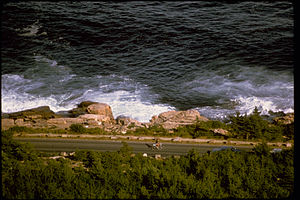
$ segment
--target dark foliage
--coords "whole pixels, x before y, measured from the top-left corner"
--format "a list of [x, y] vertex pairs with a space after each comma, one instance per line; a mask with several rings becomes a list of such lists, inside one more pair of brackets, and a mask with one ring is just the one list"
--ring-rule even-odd
[[73, 124], [70, 126], [70, 130], [73, 132], [78, 133], [82, 133], [86, 132], [85, 130], [86, 128], [82, 126], [84, 125], [78, 124]]
[[140, 153], [132, 157], [130, 148], [125, 142], [119, 152], [77, 151], [74, 156], [64, 159], [52, 160], [39, 158], [34, 150], [27, 145], [12, 140], [12, 131], [3, 131], [2, 136], [2, 198], [7, 199], [106, 199], [164, 199], [185, 198], [192, 199], [207, 198], [212, 199], [236, 198], [240, 199], [251, 198], [292, 198], [294, 193], [294, 170], [293, 163], [294, 153], [293, 149], [285, 150], [278, 153], [271, 153], [265, 144], [260, 145], [253, 149], [253, 153], [242, 152], [222, 151], [202, 155], [193, 150], [186, 155], [179, 158], [172, 157], [162, 160], [144, 157]]
[[246, 114], [242, 116], [238, 111], [235, 116], [230, 116], [228, 122], [227, 121], [229, 131], [232, 132], [232, 136], [239, 139], [261, 139], [269, 141], [278, 141], [287, 140], [293, 139], [294, 135], [294, 123], [285, 125], [283, 124], [275, 124], [271, 123], [263, 118], [256, 107], [253, 112], [249, 115]]

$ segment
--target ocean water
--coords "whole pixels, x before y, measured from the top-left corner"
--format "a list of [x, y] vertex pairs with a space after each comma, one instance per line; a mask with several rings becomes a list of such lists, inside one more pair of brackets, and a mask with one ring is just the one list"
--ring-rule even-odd
[[191, 1], [159, 2], [139, 1], [117, 2], [16, 2], [3, 4], [1, 35], [1, 112], [12, 112], [47, 105], [55, 112], [73, 109], [79, 103], [87, 100], [108, 103], [112, 108], [114, 116], [125, 115], [146, 123], [154, 115], [171, 110], [197, 109], [202, 115], [212, 119], [221, 119], [238, 111], [242, 113], [251, 113], [256, 105], [263, 114], [273, 111], [294, 112], [294, 26], [293, 3], [288, 1], [264, 2], [241, 2], [231, 3], [207, 1], [195, 2]]

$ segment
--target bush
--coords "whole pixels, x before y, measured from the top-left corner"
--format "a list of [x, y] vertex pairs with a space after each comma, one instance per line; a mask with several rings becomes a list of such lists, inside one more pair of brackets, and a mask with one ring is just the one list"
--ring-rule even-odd
[[84, 125], [78, 124], [73, 124], [70, 126], [70, 130], [73, 132], [77, 133], [81, 133], [81, 134], [86, 132], [86, 128], [84, 127], [82, 126]]
[[28, 132], [30, 132], [34, 129], [28, 127], [22, 126], [13, 126], [15, 127], [11, 127], [7, 130], [17, 133]]
[[96, 127], [97, 128], [85, 128], [85, 133], [88, 134], [98, 134], [102, 135], [109, 134], [113, 134], [110, 132], [108, 132], [100, 128]]
[[140, 135], [152, 135], [163, 136], [170, 135], [166, 129], [165, 129], [161, 126], [154, 125], [156, 126], [152, 126], [148, 128], [138, 128], [134, 131], [128, 131], [129, 134]]
[[196, 123], [191, 125], [187, 125], [182, 127], [179, 127], [176, 129], [174, 134], [180, 136], [185, 136], [189, 135], [193, 137], [191, 138], [196, 138], [202, 136], [209, 136], [213, 137], [214, 135], [214, 134], [211, 130], [211, 129], [220, 128], [227, 129], [227, 125], [224, 123], [219, 121], [213, 120], [212, 120], [204, 122], [205, 121], [199, 121]]

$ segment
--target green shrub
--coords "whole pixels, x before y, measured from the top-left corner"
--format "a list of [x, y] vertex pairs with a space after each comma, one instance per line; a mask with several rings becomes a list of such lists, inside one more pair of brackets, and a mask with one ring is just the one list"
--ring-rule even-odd
[[214, 120], [211, 120], [207, 121], [199, 121], [194, 124], [190, 125], [182, 126], [184, 127], [179, 127], [176, 129], [174, 134], [180, 136], [192, 136], [192, 138], [196, 138], [202, 136], [206, 136], [213, 137], [214, 135], [214, 134], [211, 130], [211, 129], [220, 128], [227, 129], [227, 125], [225, 123], [218, 121]]
[[81, 133], [81, 134], [86, 132], [86, 128], [84, 127], [82, 126], [84, 125], [78, 124], [73, 124], [70, 126], [70, 130], [73, 132], [77, 133]]
[[14, 127], [10, 127], [8, 130], [13, 132], [16, 133], [29, 132], [33, 131], [33, 129], [28, 127], [22, 126], [12, 126]]
[[111, 132], [108, 132], [100, 128], [96, 127], [97, 128], [85, 128], [85, 133], [88, 134], [96, 134], [100, 135], [111, 134]]
[[128, 134], [141, 135], [152, 135], [163, 136], [170, 135], [166, 129], [165, 129], [161, 126], [160, 126], [154, 125], [156, 126], [152, 126], [148, 128], [140, 127], [142, 128], [137, 128], [136, 130], [132, 131], [128, 131]]
[[241, 139], [256, 139], [277, 140], [282, 140], [283, 133], [284, 129], [278, 125], [272, 124], [263, 118], [258, 111], [257, 107], [256, 107], [253, 112], [253, 113], [249, 115], [245, 114], [243, 117], [238, 111], [235, 116], [229, 116], [228, 126], [235, 137]]
[[294, 122], [290, 123], [292, 124], [283, 125], [283, 135], [287, 137], [288, 140], [294, 140]]

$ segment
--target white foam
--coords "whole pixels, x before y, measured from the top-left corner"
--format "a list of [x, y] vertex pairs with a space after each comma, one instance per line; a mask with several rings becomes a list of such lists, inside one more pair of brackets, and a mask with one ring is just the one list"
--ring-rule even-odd
[[94, 92], [90, 92], [85, 94], [82, 99], [105, 103], [111, 106], [113, 114], [115, 118], [121, 115], [127, 116], [137, 120], [141, 122], [149, 122], [149, 121], [153, 115], [157, 115], [163, 112], [169, 111], [170, 110], [174, 110], [174, 108], [166, 105], [158, 104], [153, 105], [153, 104], [146, 102], [141, 101], [140, 91], [131, 92], [122, 90], [118, 90], [110, 93]]
[[2, 101], [2, 112], [8, 113], [21, 111], [24, 110], [34, 108], [41, 106], [49, 106], [51, 110], [55, 112], [63, 110], [68, 110], [72, 108], [72, 106], [67, 107], [63, 107], [58, 105], [58, 101], [53, 97], [39, 98], [32, 96], [29, 95], [25, 93], [21, 96], [21, 98], [19, 94], [12, 94], [7, 97], [3, 97], [1, 101]]
[[26, 90], [31, 89], [40, 85], [40, 83], [27, 79], [20, 75], [7, 74], [2, 76], [2, 80], [1, 107], [2, 111], [7, 113], [20, 111], [41, 106], [49, 106], [53, 111], [64, 110], [69, 108], [59, 106], [59, 102], [57, 96], [50, 95], [49, 97], [42, 97], [33, 95], [26, 92]]
[[289, 72], [279, 72], [268, 69], [261, 66], [257, 67], [233, 66], [232, 68], [226, 67], [215, 70], [207, 71], [209, 70], [195, 71], [194, 80], [188, 81], [182, 84], [180, 91], [184, 91], [186, 96], [202, 96], [214, 98], [215, 100], [220, 106], [208, 106], [196, 108], [205, 116], [211, 118], [223, 118], [230, 114], [234, 114], [238, 110], [241, 114], [245, 113], [249, 114], [253, 112], [254, 108], [257, 107], [264, 114], [268, 114], [268, 111], [272, 111], [276, 112], [280, 111], [287, 112], [294, 112], [294, 91], [293, 74]]
[[200, 112], [200, 114], [211, 119], [224, 119], [231, 115], [235, 115], [237, 111], [242, 115], [251, 114], [254, 110], [256, 106], [262, 115], [268, 115], [269, 111], [289, 113], [294, 112], [293, 99], [287, 100], [285, 98], [275, 97], [254, 97], [256, 96], [249, 97], [239, 96], [239, 97], [232, 99], [230, 105], [216, 106], [207, 106], [195, 108]]
[[21, 29], [17, 29], [15, 30], [19, 32], [19, 34], [17, 35], [28, 37], [36, 36], [39, 30], [42, 26], [39, 24], [39, 20], [36, 21], [36, 22], [20, 30]]
[[[79, 77], [72, 73], [70, 68], [59, 65], [57, 61], [48, 58], [44, 56], [34, 56], [38, 66], [25, 72], [27, 79], [22, 75], [10, 74], [2, 75], [2, 92], [1, 96], [2, 108], [2, 112], [14, 112], [45, 105], [50, 106], [50, 109], [56, 112], [75, 108], [80, 102], [89, 100], [99, 102], [106, 103], [111, 106], [114, 117], [124, 115], [135, 119], [142, 122], [148, 122], [153, 115], [157, 115], [165, 111], [175, 110], [175, 108], [164, 104], [152, 104], [151, 100], [156, 99], [158, 95], [152, 93], [147, 86], [138, 83], [126, 76], [113, 75], [105, 76], [96, 75], [93, 77]], [[293, 94], [294, 89], [292, 80], [289, 80], [290, 76], [285, 74], [278, 74], [275, 80], [275, 74], [265, 72], [261, 73], [255, 72], [255, 69], [249, 68], [250, 71], [240, 71], [236, 74], [226, 75], [218, 75], [214, 72], [203, 74], [191, 81], [178, 85], [179, 92], [183, 92], [182, 96], [197, 95], [201, 96], [206, 95], [209, 97], [221, 96], [216, 102], [222, 106], [208, 106], [197, 108], [201, 115], [211, 118], [223, 118], [238, 111], [242, 114], [247, 113], [251, 113], [255, 107], [258, 107], [263, 114], [267, 114], [270, 110], [274, 111], [293, 112], [294, 110]], [[249, 81], [243, 76], [249, 76]], [[32, 73], [34, 70], [37, 74]]]
[[[293, 102], [285, 102], [287, 99], [272, 97], [239, 97], [235, 99], [232, 100], [238, 103], [238, 105], [236, 109], [240, 111], [242, 115], [243, 114], [245, 113], [249, 114], [252, 113], [255, 108], [256, 106], [261, 113], [262, 114], [268, 114], [269, 111], [277, 112], [282, 111], [285, 113], [291, 112], [295, 112], [293, 106], [292, 108]], [[283, 102], [287, 103], [284, 105], [282, 105]]]
[[7, 113], [20, 111], [41, 106], [48, 106], [54, 111], [65, 110], [70, 107], [65, 107], [59, 106], [60, 102], [59, 101], [60, 97], [52, 95], [48, 97], [41, 97], [38, 95], [32, 95], [25, 91], [39, 87], [43, 85], [42, 83], [33, 81], [34, 80], [25, 79], [23, 75], [10, 74], [6, 74], [2, 76], [1, 91], [1, 106], [2, 112], [7, 112]]
[[224, 119], [228, 116], [230, 115], [234, 115], [235, 114], [235, 110], [226, 108], [223, 108], [219, 106], [203, 106], [205, 107], [200, 107], [196, 108], [199, 112], [201, 116], [204, 116], [210, 119]]
[[[20, 75], [3, 75], [2, 90], [2, 111], [7, 113], [20, 111], [41, 106], [48, 106], [55, 112], [69, 110], [76, 107], [80, 102], [89, 100], [99, 102], [106, 103], [111, 106], [115, 118], [120, 115], [128, 116], [141, 122], [149, 122], [152, 116], [171, 110], [175, 110], [174, 108], [167, 105], [157, 104], [154, 105], [149, 102], [142, 99], [142, 94], [149, 92], [146, 85], [140, 85], [136, 83], [128, 77], [112, 76], [91, 77], [86, 80], [82, 78], [82, 81], [86, 81], [88, 87], [72, 88], [71, 93], [66, 92], [63, 94], [50, 94], [42, 96], [39, 94], [28, 93], [34, 89], [45, 86], [45, 83], [39, 81], [45, 81], [42, 79], [26, 79]], [[62, 76], [64, 82], [69, 82], [67, 81], [76, 75]], [[50, 66], [51, 60], [41, 57], [36, 57], [40, 61], [46, 61]], [[99, 81], [99, 84], [91, 84], [91, 80], [95, 82]], [[57, 83], [49, 83], [53, 85]], [[93, 85], [97, 87], [92, 88]], [[128, 87], [130, 90], [127, 91]], [[146, 94], [147, 96], [151, 94]]]

